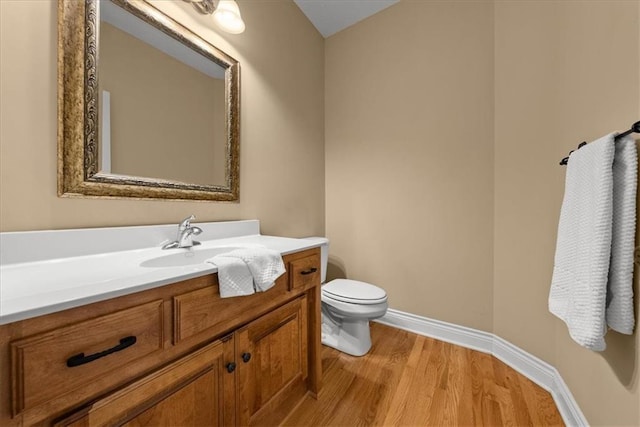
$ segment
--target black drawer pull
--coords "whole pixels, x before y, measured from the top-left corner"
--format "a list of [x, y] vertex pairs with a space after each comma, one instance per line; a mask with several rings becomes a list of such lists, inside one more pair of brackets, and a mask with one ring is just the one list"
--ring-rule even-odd
[[242, 354], [242, 359], [244, 363], [248, 363], [250, 361], [251, 357], [251, 353], [246, 352]]
[[137, 340], [135, 336], [129, 336], [121, 339], [119, 344], [111, 348], [91, 355], [85, 356], [84, 353], [80, 353], [69, 358], [66, 363], [68, 367], [74, 367], [89, 363], [96, 360], [111, 354], [125, 349], [135, 344]]
[[318, 269], [314, 267], [313, 267], [308, 270], [301, 271], [300, 274], [304, 275], [308, 275], [314, 273], [318, 271]]
[[227, 371], [230, 373], [234, 372], [236, 368], [236, 363], [232, 362], [229, 362], [226, 366]]

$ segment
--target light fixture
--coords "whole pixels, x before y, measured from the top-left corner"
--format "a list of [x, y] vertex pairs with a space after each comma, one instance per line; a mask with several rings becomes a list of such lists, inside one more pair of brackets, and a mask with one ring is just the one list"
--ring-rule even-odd
[[242, 19], [238, 5], [234, 0], [183, 0], [190, 3], [200, 14], [208, 14], [212, 15], [214, 22], [223, 30], [232, 34], [239, 34], [245, 31], [245, 24]]

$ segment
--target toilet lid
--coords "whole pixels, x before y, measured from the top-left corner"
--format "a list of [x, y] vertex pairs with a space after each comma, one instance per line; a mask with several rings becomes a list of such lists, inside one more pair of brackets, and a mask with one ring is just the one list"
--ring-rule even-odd
[[368, 283], [346, 279], [335, 279], [324, 285], [322, 289], [324, 296], [340, 301], [359, 304], [376, 304], [386, 301], [387, 297], [386, 292], [382, 289]]

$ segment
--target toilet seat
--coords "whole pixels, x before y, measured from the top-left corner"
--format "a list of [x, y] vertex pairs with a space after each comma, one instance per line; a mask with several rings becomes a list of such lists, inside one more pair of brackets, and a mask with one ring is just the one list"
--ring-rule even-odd
[[334, 300], [354, 304], [371, 305], [383, 303], [387, 301], [387, 296], [385, 291], [378, 287], [365, 282], [347, 279], [336, 279], [322, 286], [322, 293], [324, 297]]

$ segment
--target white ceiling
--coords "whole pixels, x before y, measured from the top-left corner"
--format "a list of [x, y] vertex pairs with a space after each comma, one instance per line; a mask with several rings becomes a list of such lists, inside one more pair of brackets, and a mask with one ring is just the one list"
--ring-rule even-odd
[[297, 5], [325, 38], [330, 36], [386, 8], [398, 2], [400, 0], [293, 0]]

